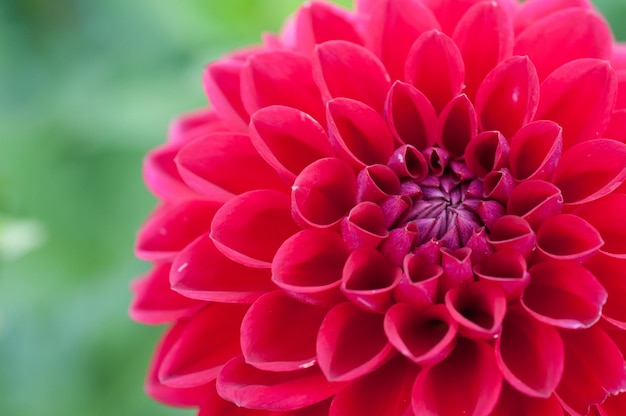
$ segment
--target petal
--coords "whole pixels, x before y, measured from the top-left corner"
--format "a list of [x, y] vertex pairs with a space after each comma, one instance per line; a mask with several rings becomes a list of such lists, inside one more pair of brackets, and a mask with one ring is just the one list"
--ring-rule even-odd
[[598, 199], [610, 193], [622, 184], [626, 178], [626, 144], [608, 139], [598, 139], [577, 144], [564, 153], [558, 165], [552, 182], [561, 189], [566, 204], [580, 204]]
[[535, 64], [540, 80], [545, 79], [552, 71], [568, 62], [582, 58], [609, 59], [613, 40], [611, 32], [606, 22], [594, 11], [578, 7], [558, 11], [536, 21], [516, 37], [514, 55], [527, 55]]
[[333, 155], [333, 150], [326, 133], [323, 128], [317, 121], [307, 114], [294, 108], [282, 106], [270, 106], [262, 109], [253, 114], [250, 126], [250, 136], [253, 145], [268, 164], [291, 181], [307, 166], [316, 160]]
[[511, 172], [514, 178], [519, 181], [534, 180], [538, 179], [545, 180], [550, 180], [561, 157], [562, 151], [562, 128], [557, 124], [551, 121], [545, 120], [533, 122], [524, 126], [511, 138], [510, 165]]
[[214, 303], [195, 314], [187, 321], [173, 344], [163, 359], [158, 374], [161, 383], [176, 388], [186, 388], [204, 385], [214, 380], [226, 362], [240, 354], [239, 339], [239, 328], [243, 317], [248, 307], [247, 305], [226, 304]]
[[438, 122], [440, 129], [440, 133], [439, 144], [455, 158], [461, 158], [464, 154], [466, 147], [478, 131], [476, 113], [471, 102], [464, 93], [454, 98], [441, 112]]
[[589, 269], [608, 293], [607, 301], [602, 310], [603, 317], [616, 325], [626, 328], [626, 308], [624, 308], [624, 299], [626, 299], [626, 280], [623, 275], [626, 269], [626, 259], [611, 257], [605, 254], [600, 254], [595, 256], [584, 265]]
[[533, 64], [526, 56], [514, 56], [505, 60], [488, 73], [478, 89], [476, 100], [476, 109], [482, 130], [496, 130], [501, 132], [505, 137], [510, 138], [523, 126], [531, 120], [536, 112], [539, 100], [539, 80]]
[[568, 8], [576, 8], [589, 9], [593, 6], [589, 0], [529, 0], [522, 3], [516, 13], [514, 24], [516, 33], [520, 33], [528, 27], [543, 18], [552, 14]]
[[215, 200], [224, 202], [233, 196], [250, 190], [267, 188], [271, 189], [286, 190], [287, 186], [277, 174], [275, 170], [262, 159], [248, 136], [228, 133], [216, 133], [193, 141], [184, 146], [177, 155], [176, 160], [180, 175], [191, 188]]
[[474, 271], [480, 280], [490, 282], [500, 287], [508, 300], [517, 299], [530, 280], [530, 275], [528, 274], [526, 261], [521, 253], [511, 248], [503, 248], [490, 256], [482, 263], [474, 267]]
[[591, 272], [579, 265], [568, 261], [556, 260], [549, 260], [537, 264], [530, 268], [531, 281], [522, 295], [521, 300], [524, 307], [538, 320], [553, 326], [570, 329], [588, 328], [597, 322], [601, 316], [602, 307], [608, 298], [605, 290]]
[[[614, 107], [617, 91], [617, 83], [615, 73], [607, 61], [595, 59], [579, 59], [567, 63], [553, 71], [541, 84], [539, 106], [534, 119], [553, 120], [563, 127], [564, 150], [579, 142], [598, 138], [606, 128]], [[586, 117], [576, 117], [582, 113]]]
[[411, 145], [403, 145], [395, 149], [387, 164], [396, 174], [400, 178], [411, 178], [416, 183], [422, 181], [429, 173], [428, 163], [422, 154], [418, 149]]
[[348, 302], [337, 305], [330, 310], [323, 322], [319, 331], [317, 341], [317, 354], [319, 365], [327, 380], [334, 381], [349, 381], [372, 372], [384, 364], [396, 352], [388, 341], [383, 328], [384, 315], [368, 312]]
[[599, 250], [604, 243], [600, 234], [591, 224], [579, 217], [571, 214], [560, 214], [547, 219], [539, 228], [537, 232], [537, 247], [540, 253], [550, 258], [564, 260], [569, 260], [581, 262], [589, 258]]
[[244, 106], [248, 113], [252, 114], [261, 108], [273, 105], [284, 105], [298, 109], [310, 115], [322, 124], [325, 120], [325, 111], [318, 89], [313, 79], [311, 61], [306, 57], [297, 53], [284, 50], [272, 50], [254, 54], [247, 61], [241, 72], [241, 94]]
[[328, 114], [330, 135], [336, 149], [343, 157], [357, 167], [362, 168], [368, 165], [386, 163], [393, 151], [394, 144], [393, 137], [381, 115], [364, 103], [347, 98], [336, 98], [328, 102]]
[[215, 302], [238, 303], [251, 303], [263, 294], [275, 288], [270, 279], [270, 270], [247, 267], [228, 258], [218, 250], [209, 235], [205, 234], [186, 247], [176, 258], [172, 266], [169, 278], [173, 290], [189, 298]]
[[617, 416], [621, 415], [626, 407], [626, 393], [624, 392], [615, 395], [611, 395], [601, 404], [597, 407], [601, 416]]
[[412, 403], [414, 413], [421, 416], [446, 416], [470, 414], [477, 416], [487, 416], [496, 405], [502, 385], [502, 375], [495, 360], [493, 348], [483, 341], [475, 341], [465, 338], [459, 338], [456, 348], [445, 360], [431, 367], [424, 368], [417, 377], [413, 388]]
[[172, 260], [176, 255], [196, 238], [209, 230], [211, 221], [220, 206], [218, 202], [195, 200], [188, 200], [175, 204], [163, 205], [157, 209], [143, 226], [137, 238], [135, 249], [136, 254], [139, 258], [147, 260]]
[[328, 41], [318, 46], [315, 51], [313, 64], [315, 79], [325, 101], [338, 97], [344, 97], [363, 102], [382, 114], [386, 94], [391, 84], [389, 76], [384, 66], [374, 54], [365, 48], [356, 44], [344, 41]]
[[438, 287], [439, 291], [439, 298], [443, 297], [450, 288], [454, 288], [472, 282], [474, 278], [471, 259], [471, 250], [467, 248], [463, 248], [453, 251], [445, 247], [440, 250], [441, 254], [441, 263], [443, 270], [443, 274], [439, 279]]
[[622, 142], [626, 142], [626, 109], [621, 109], [613, 112], [608, 126], [606, 130], [603, 135], [604, 137], [616, 140]]
[[236, 405], [223, 399], [217, 394], [215, 383], [213, 381], [205, 394], [205, 399], [200, 406], [197, 416], [213, 416], [217, 415], [224, 416], [266, 416], [269, 414], [265, 411], [257, 410], [252, 410], [236, 406]]
[[239, 131], [245, 131], [249, 120], [249, 116], [244, 107], [241, 97], [241, 72], [245, 62], [241, 60], [230, 58], [215, 61], [207, 67], [203, 75], [204, 88], [211, 104], [215, 110], [227, 123]]
[[512, 191], [507, 204], [507, 214], [516, 215], [527, 221], [534, 230], [537, 230], [541, 223], [547, 219], [561, 212], [563, 201], [563, 197], [560, 190], [554, 185], [548, 182], [537, 180], [530, 180], [523, 182]]
[[242, 194], [230, 200], [217, 211], [211, 225], [211, 238], [219, 250], [233, 261], [253, 267], [269, 268], [277, 249], [284, 241], [298, 230], [290, 211], [289, 197], [282, 193], [270, 190], [258, 190]]
[[361, 202], [366, 201], [377, 203], [381, 202], [398, 192], [400, 187], [400, 183], [398, 177], [390, 168], [385, 165], [379, 164], [374, 164], [366, 167], [359, 172], [357, 176], [357, 201]]
[[526, 259], [535, 248], [536, 240], [535, 234], [530, 225], [526, 220], [514, 215], [506, 215], [499, 218], [492, 226], [487, 240], [495, 250], [514, 250], [521, 253]]
[[305, 225], [323, 228], [331, 227], [338, 224], [345, 215], [354, 207], [356, 200], [356, 181], [354, 173], [350, 166], [341, 159], [331, 158], [325, 158], [317, 161], [306, 167], [295, 180], [292, 190], [292, 209], [296, 218]]
[[371, 202], [362, 202], [354, 207], [343, 221], [341, 227], [342, 235], [349, 248], [353, 250], [364, 247], [373, 248], [377, 247], [384, 239], [388, 237], [389, 233], [384, 223], [384, 216], [379, 206]]
[[325, 308], [302, 303], [291, 298], [279, 290], [266, 294], [261, 297], [250, 307], [241, 324], [241, 351], [247, 363], [261, 370], [274, 371], [292, 371], [309, 368], [316, 363], [316, 337], [320, 326], [327, 312]]
[[438, 264], [431, 263], [422, 256], [413, 252], [405, 256], [403, 263], [403, 277], [394, 291], [394, 298], [399, 302], [410, 303], [419, 306], [426, 306], [434, 303], [437, 295], [437, 286], [439, 278], [443, 275], [443, 268]]
[[183, 296], [177, 293], [170, 288], [169, 276], [171, 264], [169, 263], [156, 264], [151, 272], [132, 283], [133, 300], [129, 309], [129, 315], [134, 320], [146, 324], [160, 324], [177, 320], [194, 312], [199, 307], [204, 303]]
[[483, 1], [475, 4], [463, 15], [456, 28], [452, 37], [458, 46], [465, 63], [465, 92], [472, 100], [486, 75], [503, 60], [511, 56], [513, 48], [513, 33], [512, 24], [506, 12], [501, 5], [492, 1]]
[[363, 415], [392, 416], [402, 415], [410, 401], [411, 387], [418, 370], [399, 355], [381, 368], [370, 374], [351, 383], [348, 387], [337, 394], [331, 405], [329, 416]]
[[600, 199], [580, 206], [572, 213], [582, 218], [589, 223], [599, 232], [604, 243], [600, 250], [608, 255], [626, 258], [626, 223], [623, 219], [626, 211], [626, 195], [614, 193]]
[[465, 73], [463, 59], [459, 50], [453, 40], [444, 34], [436, 30], [432, 30], [424, 33], [417, 39], [409, 51], [405, 68], [405, 81], [414, 86], [426, 96], [432, 104], [438, 114], [451, 99], [460, 94], [463, 87]]
[[450, 315], [444, 305], [439, 304], [423, 309], [407, 303], [397, 303], [390, 308], [385, 315], [384, 328], [390, 343], [399, 351], [410, 360], [420, 365], [432, 365], [445, 359], [452, 351], [456, 344], [458, 325]]
[[245, 363], [243, 357], [237, 357], [228, 362], [219, 375], [217, 381], [217, 392], [223, 398], [234, 403], [238, 406], [253, 409], [261, 409], [273, 411], [288, 411], [302, 408], [319, 402], [334, 394], [342, 388], [345, 384], [328, 382], [316, 366], [302, 370], [286, 372], [270, 372], [257, 369]]
[[482, 178], [491, 172], [501, 168], [508, 162], [509, 145], [505, 137], [497, 131], [486, 131], [475, 136], [468, 144], [465, 150], [464, 158], [467, 165], [476, 176]]
[[411, 85], [397, 80], [392, 86], [388, 94], [385, 106], [385, 117], [392, 133], [396, 140], [404, 144], [408, 144], [412, 145], [418, 149], [423, 150], [434, 145], [437, 139], [437, 115], [432, 105], [426, 96], [421, 92]]
[[165, 145], [157, 148], [149, 152], [144, 160], [143, 167], [143, 175], [147, 188], [156, 196], [164, 200], [174, 200], [188, 198], [193, 198], [198, 196], [184, 182], [178, 172], [174, 159], [180, 149], [178, 145]]
[[497, 361], [505, 379], [516, 389], [526, 395], [533, 397], [550, 398], [561, 379], [564, 366], [564, 355], [563, 344], [558, 331], [551, 326], [541, 323], [528, 314], [520, 305], [510, 306], [503, 322], [503, 329], [500, 337], [496, 340], [495, 349]]
[[324, 229], [307, 229], [299, 232], [286, 240], [278, 250], [272, 262], [272, 278], [273, 282], [291, 296], [300, 301], [315, 304], [332, 304], [343, 299], [339, 290], [343, 268], [349, 252], [340, 235], [332, 231]]
[[547, 399], [532, 397], [526, 395], [512, 388], [509, 384], [505, 382], [502, 387], [502, 391], [497, 405], [493, 412], [490, 416], [526, 416], [530, 415], [537, 416], [564, 416], [563, 409], [557, 398], [553, 395]]

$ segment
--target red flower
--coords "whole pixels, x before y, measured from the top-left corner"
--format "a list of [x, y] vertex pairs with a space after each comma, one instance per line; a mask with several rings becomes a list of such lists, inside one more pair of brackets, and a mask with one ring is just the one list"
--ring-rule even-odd
[[623, 415], [626, 411], [626, 250], [626, 46], [616, 45], [602, 17], [584, 0], [477, 1], [473, 0], [360, 0], [355, 14], [318, 1], [301, 7], [279, 36], [268, 36], [262, 46], [230, 55], [208, 66], [203, 81], [213, 108], [181, 118], [172, 127], [169, 142], [147, 156], [145, 182], [163, 202], [138, 235], [137, 254], [154, 263], [154, 270], [136, 284], [131, 316], [145, 324], [172, 323], [156, 352], [147, 381], [148, 394], [167, 404], [199, 407], [200, 415]]

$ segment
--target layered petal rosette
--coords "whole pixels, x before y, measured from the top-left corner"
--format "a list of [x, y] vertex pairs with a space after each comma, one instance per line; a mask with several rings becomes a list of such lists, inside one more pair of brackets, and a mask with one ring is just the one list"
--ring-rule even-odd
[[344, 416], [473, 415], [626, 415], [626, 172], [626, 47], [615, 43], [606, 22], [586, 0], [359, 0], [354, 13], [317, 0], [300, 7], [278, 35], [267, 35], [262, 45], [229, 55], [207, 66], [203, 83], [212, 107], [176, 120], [167, 143], [148, 154], [144, 169], [147, 186], [162, 202], [138, 234], [136, 254], [154, 264], [153, 270], [135, 284], [132, 317], [147, 324], [170, 323], [150, 366], [146, 391], [157, 400], [175, 406], [197, 406], [200, 415]]

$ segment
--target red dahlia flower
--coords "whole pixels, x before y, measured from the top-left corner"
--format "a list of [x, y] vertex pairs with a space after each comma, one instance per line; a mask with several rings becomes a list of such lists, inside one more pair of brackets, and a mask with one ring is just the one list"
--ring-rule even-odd
[[163, 201], [138, 236], [137, 254], [155, 264], [153, 270], [134, 285], [133, 318], [149, 324], [171, 323], [153, 358], [146, 387], [153, 398], [174, 406], [198, 406], [200, 415], [389, 415], [626, 415], [626, 408], [626, 200], [626, 46], [616, 44], [604, 20], [586, 0], [496, 0], [360, 0], [354, 13], [317, 1], [302, 6], [278, 36], [266, 36], [263, 45], [229, 55], [207, 67], [203, 82], [212, 108], [181, 118], [173, 125], [168, 143], [150, 153], [145, 163], [146, 184]]

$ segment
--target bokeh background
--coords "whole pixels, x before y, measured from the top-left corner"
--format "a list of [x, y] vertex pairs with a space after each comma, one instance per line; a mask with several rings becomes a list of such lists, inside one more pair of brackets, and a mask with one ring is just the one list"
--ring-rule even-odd
[[[163, 328], [141, 326], [128, 319], [129, 282], [149, 268], [133, 257], [132, 247], [136, 231], [156, 201], [142, 185], [141, 162], [145, 152], [163, 142], [169, 121], [177, 114], [207, 105], [200, 82], [203, 65], [236, 47], [259, 42], [262, 31], [275, 31], [301, 1], [283, 0], [0, 0], [0, 416], [193, 415], [193, 411], [167, 408], [149, 400], [143, 393], [143, 379], [151, 352]], [[626, 3], [621, 0], [596, 0], [597, 6], [605, 13], [619, 39], [626, 40]], [[348, 7], [351, 0], [338, 2]]]

